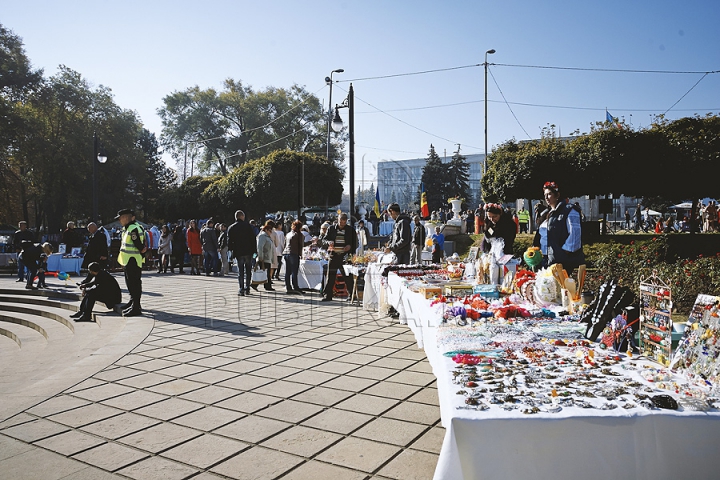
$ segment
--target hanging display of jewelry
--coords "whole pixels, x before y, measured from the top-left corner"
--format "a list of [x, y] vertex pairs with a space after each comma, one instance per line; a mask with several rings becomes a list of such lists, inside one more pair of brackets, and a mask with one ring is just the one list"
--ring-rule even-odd
[[697, 298], [686, 327], [683, 337], [680, 341], [670, 367], [686, 375], [698, 384], [712, 387], [717, 393], [720, 370], [720, 329], [720, 297], [700, 294]]
[[669, 366], [672, 356], [672, 334], [673, 328], [671, 315], [672, 309], [671, 287], [657, 276], [657, 271], [653, 270], [652, 276], [641, 279], [639, 287], [640, 292], [640, 325], [639, 329], [640, 351], [649, 359], [655, 361], [665, 366]]

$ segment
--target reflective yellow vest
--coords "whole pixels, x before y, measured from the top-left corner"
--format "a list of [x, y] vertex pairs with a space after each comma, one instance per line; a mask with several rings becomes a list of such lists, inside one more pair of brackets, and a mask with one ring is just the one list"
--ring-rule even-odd
[[144, 244], [145, 233], [141, 226], [137, 223], [132, 223], [125, 228], [122, 233], [121, 246], [118, 258], [118, 263], [123, 266], [126, 266], [131, 258], [135, 258], [137, 266], [142, 266], [144, 262], [144, 257], [140, 250], [138, 250], [132, 238], [133, 233], [135, 230], [139, 234], [140, 242]]
[[529, 223], [530, 217], [530, 213], [526, 210], [521, 210], [517, 212], [517, 214], [519, 223]]

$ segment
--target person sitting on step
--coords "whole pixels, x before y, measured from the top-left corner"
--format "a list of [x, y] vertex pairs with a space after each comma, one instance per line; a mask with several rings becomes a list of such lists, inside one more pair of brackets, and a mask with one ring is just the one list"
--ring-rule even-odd
[[80, 284], [83, 296], [79, 311], [69, 317], [79, 321], [93, 321], [92, 316], [92, 312], [95, 302], [99, 301], [105, 304], [108, 309], [114, 309], [116, 305], [120, 304], [122, 300], [120, 285], [112, 275], [102, 268], [100, 264], [96, 262], [92, 262], [88, 267], [90, 273], [93, 277], [89, 282]]

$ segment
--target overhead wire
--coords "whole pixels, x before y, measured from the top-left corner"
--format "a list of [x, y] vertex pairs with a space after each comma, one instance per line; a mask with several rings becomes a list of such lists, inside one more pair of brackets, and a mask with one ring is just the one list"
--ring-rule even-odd
[[494, 82], [505, 102], [508, 108], [518, 124], [523, 131], [527, 135], [529, 139], [533, 139], [528, 133], [517, 117], [505, 98], [504, 94], [493, 74], [491, 69], [487, 68]]
[[693, 90], [704, 78], [706, 78], [709, 73], [705, 73], [696, 83], [669, 108], [663, 113], [663, 115], [667, 114], [667, 113]]

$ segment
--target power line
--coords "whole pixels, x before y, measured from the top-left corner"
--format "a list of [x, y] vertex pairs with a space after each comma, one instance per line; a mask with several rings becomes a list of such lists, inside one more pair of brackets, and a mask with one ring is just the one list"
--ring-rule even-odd
[[708, 73], [705, 73], [688, 91], [669, 108], [662, 115], [666, 114], [686, 96], [706, 77], [707, 77]]
[[[626, 69], [598, 68], [572, 67], [532, 65], [493, 63], [489, 63], [489, 65], [516, 68], [549, 69], [556, 70], [583, 71], [603, 72], [612, 73], [633, 73], [656, 74], [711, 74], [720, 73], [720, 70], [706, 71], [692, 71], [658, 70]], [[363, 81], [384, 79], [428, 74], [451, 71], [470, 68], [482, 67], [484, 63], [474, 64], [443, 68], [401, 73], [340, 80], [336, 81], [339, 83]]]
[[491, 70], [488, 69], [493, 80], [501, 95], [505, 101], [506, 104], [511, 113], [520, 127], [525, 133], [528, 137], [529, 139], [533, 139], [532, 138], [525, 129], [517, 117], [507, 101], [494, 76], [494, 75]]
[[[415, 126], [388, 113], [364, 100], [356, 95], [355, 94], [355, 99], [359, 100], [379, 112], [384, 114], [393, 119], [408, 126], [421, 132], [431, 136], [454, 144], [459, 142], [457, 142], [437, 135]], [[480, 148], [470, 145], [466, 145], [466, 146], [477, 149]], [[338, 86], [341, 90], [346, 91], [342, 87]]]

